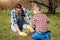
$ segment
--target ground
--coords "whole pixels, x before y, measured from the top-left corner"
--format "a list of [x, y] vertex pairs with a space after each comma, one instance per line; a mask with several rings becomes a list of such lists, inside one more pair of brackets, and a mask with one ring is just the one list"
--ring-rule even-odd
[[10, 39], [11, 40], [33, 40], [29, 37], [24, 37], [17, 35], [19, 36], [15, 36]]
[[[7, 11], [3, 10], [5, 11], [0, 11], [0, 40], [32, 40], [31, 37], [32, 36], [25, 37], [19, 36], [17, 32], [16, 33], [11, 30], [10, 27], [10, 12], [12, 11], [8, 10]], [[60, 40], [60, 11], [57, 11], [55, 15], [49, 14], [46, 15], [50, 18], [50, 23], [48, 25], [48, 29], [52, 32], [50, 33], [51, 35], [51, 40]], [[32, 12], [30, 12], [30, 15], [33, 16]]]

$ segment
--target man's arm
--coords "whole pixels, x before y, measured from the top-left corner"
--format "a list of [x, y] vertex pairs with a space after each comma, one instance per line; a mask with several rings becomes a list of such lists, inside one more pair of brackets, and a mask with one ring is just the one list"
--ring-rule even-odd
[[21, 32], [19, 29], [17, 24], [14, 24], [14, 26], [18, 32], [18, 33]]
[[11, 24], [15, 27], [18, 32], [20, 32], [19, 28], [18, 28], [16, 16], [15, 17], [16, 11], [14, 10], [12, 10], [11, 15]]
[[13, 9], [11, 12], [11, 22], [12, 24], [16, 24], [17, 22], [16, 15], [15, 17], [16, 11]]
[[27, 17], [28, 21], [29, 24], [31, 22], [31, 18], [29, 14], [28, 10], [27, 10], [24, 8], [23, 8], [25, 16]]

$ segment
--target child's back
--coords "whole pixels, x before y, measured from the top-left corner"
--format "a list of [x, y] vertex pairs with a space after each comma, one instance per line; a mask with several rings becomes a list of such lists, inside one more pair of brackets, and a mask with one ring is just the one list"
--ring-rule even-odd
[[38, 14], [35, 14], [33, 19], [33, 23], [35, 27], [35, 30], [39, 32], [46, 32], [48, 30], [47, 27], [47, 22], [49, 22], [49, 20], [46, 15], [41, 13], [36, 13]]

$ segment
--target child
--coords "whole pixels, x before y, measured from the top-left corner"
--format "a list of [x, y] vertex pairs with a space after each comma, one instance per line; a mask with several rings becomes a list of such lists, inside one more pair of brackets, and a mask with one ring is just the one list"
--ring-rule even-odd
[[33, 40], [50, 40], [50, 36], [49, 32], [46, 31], [48, 31], [47, 24], [49, 21], [48, 17], [44, 14], [43, 15], [41, 11], [40, 13], [40, 6], [36, 4], [33, 6], [33, 12], [34, 14], [32, 23], [31, 21], [31, 26], [34, 30], [35, 28], [35, 31], [33, 35], [32, 36]]

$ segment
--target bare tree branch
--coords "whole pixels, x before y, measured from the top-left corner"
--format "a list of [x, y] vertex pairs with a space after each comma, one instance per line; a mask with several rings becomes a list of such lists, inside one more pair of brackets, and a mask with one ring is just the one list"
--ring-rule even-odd
[[30, 3], [34, 3], [42, 5], [46, 7], [50, 7], [48, 5], [41, 3], [40, 3], [36, 1], [29, 1]]
[[54, 9], [55, 9], [59, 6], [55, 6]]

